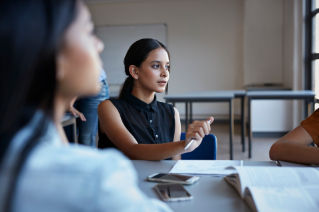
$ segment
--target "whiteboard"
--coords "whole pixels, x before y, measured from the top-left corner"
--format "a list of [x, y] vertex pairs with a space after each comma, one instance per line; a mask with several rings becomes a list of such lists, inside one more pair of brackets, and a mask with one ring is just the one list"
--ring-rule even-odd
[[167, 26], [164, 24], [146, 24], [144, 25], [132, 25], [110, 26], [97, 26], [96, 29], [97, 36], [103, 41], [105, 46], [103, 51], [101, 54], [101, 58], [103, 62], [103, 66], [105, 71], [107, 75], [107, 80], [110, 86], [115, 85], [121, 85], [126, 78], [123, 61], [126, 53], [130, 45], [136, 41], [142, 38], [153, 38], [158, 40], [166, 45], [167, 30]]

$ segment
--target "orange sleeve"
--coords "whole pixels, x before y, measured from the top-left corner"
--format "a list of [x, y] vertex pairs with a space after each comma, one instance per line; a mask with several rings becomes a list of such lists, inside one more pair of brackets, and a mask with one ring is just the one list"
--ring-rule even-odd
[[301, 122], [301, 126], [309, 133], [313, 140], [318, 146], [319, 144], [319, 109], [317, 109], [313, 114], [303, 121]]

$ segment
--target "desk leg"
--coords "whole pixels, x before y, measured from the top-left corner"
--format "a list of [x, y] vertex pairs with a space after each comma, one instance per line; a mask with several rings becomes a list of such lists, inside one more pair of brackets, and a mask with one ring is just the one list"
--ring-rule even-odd
[[309, 100], [305, 100], [304, 103], [304, 119], [306, 119], [308, 117], [309, 113], [309, 109], [310, 105], [309, 107], [310, 102], [307, 101]]
[[187, 132], [188, 126], [188, 101], [186, 101], [185, 104], [185, 132]]
[[245, 152], [245, 112], [244, 114], [245, 110], [245, 97], [241, 97], [241, 138], [242, 148], [242, 152]]
[[76, 123], [76, 119], [78, 118], [74, 118], [73, 129], [73, 141], [76, 143], [78, 143], [77, 134], [76, 130], [77, 128]]
[[252, 137], [251, 119], [251, 98], [248, 98], [248, 157], [251, 158], [252, 156], [252, 145], [251, 141]]
[[230, 160], [233, 160], [233, 130], [234, 126], [233, 113], [233, 101], [232, 98], [229, 102], [229, 131], [230, 129], [229, 134], [229, 142], [230, 156]]
[[309, 117], [314, 111], [315, 103], [315, 98], [313, 98], [308, 101], [306, 101], [307, 103], [307, 116], [305, 118]]
[[189, 108], [190, 106], [189, 111], [190, 109], [190, 115], [189, 119], [190, 121], [188, 122], [192, 123], [193, 120], [192, 115], [193, 115], [192, 110], [192, 101], [189, 102]]
[[313, 99], [305, 99], [304, 104], [304, 109], [305, 107], [304, 114], [304, 119], [305, 119], [311, 115], [314, 111], [315, 103], [315, 98], [311, 98]]

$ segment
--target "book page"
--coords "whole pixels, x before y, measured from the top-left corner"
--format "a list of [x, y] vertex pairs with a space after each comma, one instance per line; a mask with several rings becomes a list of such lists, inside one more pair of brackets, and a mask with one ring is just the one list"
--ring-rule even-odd
[[309, 167], [266, 167], [248, 166], [246, 167], [236, 167], [242, 185], [242, 189], [249, 186], [268, 187], [278, 187], [295, 186], [299, 186], [318, 185], [319, 173], [317, 169]]
[[264, 211], [285, 211], [289, 212], [294, 211], [319, 211], [319, 198], [318, 194], [319, 190], [319, 185], [314, 187], [270, 187], [266, 188], [256, 187], [249, 187], [245, 192], [245, 199], [249, 206], [255, 211], [256, 209], [261, 212]]
[[240, 196], [243, 197], [243, 192], [241, 192], [245, 189], [243, 188], [241, 188], [241, 186], [238, 174], [237, 173], [235, 174], [231, 174], [224, 177], [224, 180], [232, 186], [233, 186]]

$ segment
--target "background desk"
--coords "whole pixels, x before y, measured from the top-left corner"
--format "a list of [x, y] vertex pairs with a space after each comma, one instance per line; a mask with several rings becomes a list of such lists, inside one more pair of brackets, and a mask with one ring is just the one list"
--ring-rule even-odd
[[[197, 183], [184, 187], [194, 196], [193, 200], [187, 201], [167, 203], [173, 211], [182, 212], [194, 212], [198, 211], [203, 212], [210, 211], [217, 211], [228, 212], [234, 211], [238, 212], [245, 211], [250, 211], [248, 207], [233, 188], [224, 181], [223, 177], [219, 177], [206, 175], [201, 175], [200, 179]], [[152, 188], [157, 183], [145, 181], [145, 178], [151, 174], [162, 172], [169, 172], [176, 162], [172, 160], [154, 161], [146, 161], [134, 160], [132, 162], [138, 173], [138, 183], [141, 190], [149, 197], [159, 199], [159, 198]], [[276, 166], [274, 161], [257, 162], [255, 161], [244, 161], [244, 165]], [[290, 163], [285, 163], [284, 166], [285, 166]]]
[[245, 135], [244, 112], [244, 106], [245, 90], [220, 90], [218, 91], [207, 91], [187, 93], [174, 95], [168, 95], [163, 98], [168, 102], [172, 102], [175, 107], [175, 103], [185, 103], [185, 130], [188, 126], [188, 123], [192, 121], [192, 114], [193, 116], [192, 107], [192, 103], [197, 102], [225, 102], [229, 104], [229, 143], [230, 159], [233, 160], [233, 132], [234, 128], [233, 103], [234, 98], [241, 98], [241, 126], [242, 128], [241, 133], [242, 147], [242, 151], [245, 151]]
[[265, 99], [272, 100], [302, 100], [304, 101], [306, 106], [305, 109], [304, 118], [308, 117], [309, 113], [310, 110], [311, 114], [314, 110], [315, 97], [315, 93], [313, 91], [303, 90], [294, 91], [288, 90], [280, 90], [276, 91], [250, 91], [246, 92], [246, 95], [248, 99], [248, 147], [249, 151], [248, 155], [250, 159], [252, 155], [252, 137], [251, 116], [251, 102], [254, 100], [267, 100]]

